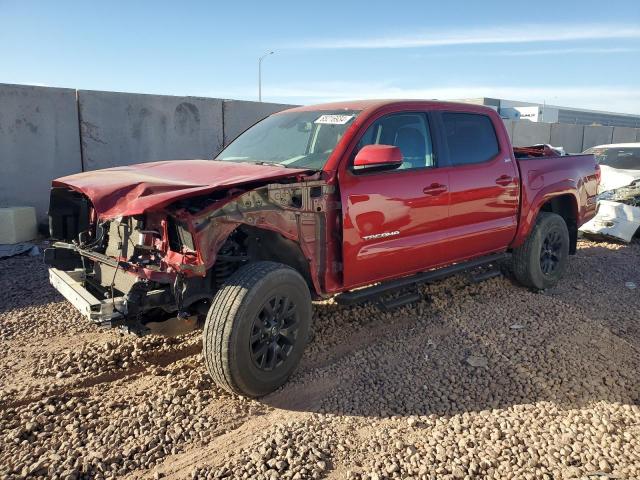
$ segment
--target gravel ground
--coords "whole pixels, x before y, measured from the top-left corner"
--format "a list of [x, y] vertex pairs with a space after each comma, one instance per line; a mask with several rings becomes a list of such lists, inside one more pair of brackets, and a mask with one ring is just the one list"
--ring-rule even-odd
[[329, 302], [315, 304], [315, 335], [297, 372], [286, 386], [259, 401], [231, 396], [212, 385], [202, 363], [199, 331], [174, 337], [150, 336], [139, 338], [93, 327], [47, 284], [46, 270], [37, 258], [19, 257], [0, 261], [0, 345], [4, 354], [0, 369], [0, 478], [206, 478], [491, 479], [640, 478], [640, 242], [628, 246], [582, 241], [560, 286], [541, 293], [530, 292], [501, 277], [475, 285], [462, 275], [422, 289], [425, 301], [385, 314], [371, 306], [344, 308]]

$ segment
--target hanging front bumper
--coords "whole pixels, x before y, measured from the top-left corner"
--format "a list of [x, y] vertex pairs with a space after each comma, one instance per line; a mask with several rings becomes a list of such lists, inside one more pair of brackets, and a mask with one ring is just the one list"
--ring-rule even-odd
[[83, 269], [77, 269], [70, 271], [65, 271], [54, 268], [49, 268], [49, 277], [51, 285], [59, 292], [77, 309], [86, 317], [90, 320], [100, 325], [111, 325], [113, 321], [124, 319], [127, 313], [127, 303], [125, 297], [116, 297], [99, 300], [83, 286], [86, 279], [86, 275]]

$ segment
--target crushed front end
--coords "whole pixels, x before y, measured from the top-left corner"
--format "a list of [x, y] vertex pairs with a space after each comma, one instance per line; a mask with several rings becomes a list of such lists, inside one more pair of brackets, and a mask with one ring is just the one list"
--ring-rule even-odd
[[[101, 221], [85, 195], [67, 188], [53, 188], [49, 211], [50, 233], [53, 242], [51, 248], [45, 249], [45, 262], [50, 268], [50, 282], [58, 291], [89, 319], [102, 326], [119, 326], [140, 333], [145, 330], [143, 320], [174, 313], [180, 314], [185, 291], [184, 279], [189, 267], [199, 262], [189, 232], [179, 222], [165, 215], [153, 214], [122, 217]], [[172, 266], [171, 261], [179, 261], [179, 269]]]
[[300, 178], [294, 171], [294, 176], [275, 183], [262, 182], [247, 187], [218, 190], [177, 200], [142, 213], [115, 217], [98, 215], [88, 196], [72, 188], [53, 187], [49, 211], [52, 246], [45, 251], [45, 262], [50, 266], [50, 281], [55, 288], [88, 318], [102, 326], [119, 326], [137, 333], [145, 333], [148, 321], [196, 315], [202, 317], [207, 311], [216, 292], [235, 271], [251, 261], [274, 261], [287, 265], [301, 273], [317, 296], [335, 287], [339, 261], [330, 254], [340, 242], [326, 226], [339, 223], [335, 189], [316, 176]]

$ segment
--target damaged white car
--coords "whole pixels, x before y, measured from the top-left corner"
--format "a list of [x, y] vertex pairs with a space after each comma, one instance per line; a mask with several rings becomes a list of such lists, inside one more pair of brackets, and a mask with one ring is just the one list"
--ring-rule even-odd
[[601, 168], [601, 180], [598, 198], [598, 208], [596, 216], [579, 229], [585, 234], [612, 238], [629, 243], [640, 228], [640, 143], [626, 143], [595, 146], [583, 152], [594, 154]]

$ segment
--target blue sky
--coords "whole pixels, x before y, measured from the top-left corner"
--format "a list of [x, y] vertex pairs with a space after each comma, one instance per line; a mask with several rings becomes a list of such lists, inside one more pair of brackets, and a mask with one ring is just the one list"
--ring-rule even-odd
[[457, 98], [487, 96], [640, 114], [640, 1], [516, 1], [347, 1], [190, 1], [52, 1], [0, 0], [0, 82], [177, 95], [192, 95], [255, 100], [257, 96], [257, 57], [269, 50], [276, 50], [263, 63], [263, 101], [301, 104], [352, 98]]

